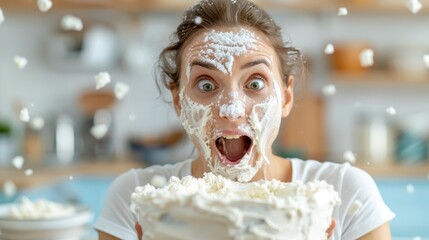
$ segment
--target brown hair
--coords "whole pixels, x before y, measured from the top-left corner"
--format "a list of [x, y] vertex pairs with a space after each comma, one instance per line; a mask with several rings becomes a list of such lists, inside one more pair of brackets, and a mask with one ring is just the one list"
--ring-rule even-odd
[[[172, 36], [172, 43], [161, 52], [158, 63], [158, 84], [161, 83], [168, 88], [177, 88], [179, 85], [181, 58], [184, 44], [200, 30], [223, 26], [226, 27], [241, 26], [245, 26], [257, 29], [266, 35], [271, 42], [274, 49], [277, 54], [280, 61], [281, 73], [286, 84], [288, 84], [289, 75], [298, 75], [303, 66], [303, 61], [302, 56], [299, 50], [289, 46], [283, 41], [280, 28], [265, 11], [252, 2], [247, 0], [202, 0], [185, 12], [181, 22]], [[200, 24], [194, 22], [198, 16], [202, 20]]]

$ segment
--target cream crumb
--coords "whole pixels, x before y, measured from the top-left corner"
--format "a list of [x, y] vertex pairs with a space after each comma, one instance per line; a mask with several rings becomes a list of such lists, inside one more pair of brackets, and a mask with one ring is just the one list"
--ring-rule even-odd
[[343, 157], [344, 161], [349, 162], [353, 164], [356, 162], [356, 154], [349, 150], [348, 150], [344, 152]]
[[340, 16], [344, 16], [348, 15], [348, 9], [344, 7], [340, 7], [338, 10], [338, 11], [337, 15]]
[[53, 5], [51, 0], [37, 0], [37, 5], [40, 11], [42, 12], [46, 12], [51, 9]]
[[422, 5], [420, 1], [418, 0], [408, 0], [406, 4], [407, 8], [411, 11], [411, 13], [415, 14], [419, 12], [422, 8]]
[[94, 126], [93, 126], [90, 131], [91, 135], [95, 138], [97, 139], [101, 139], [107, 134], [108, 130], [108, 126], [105, 124], [99, 124]]
[[374, 59], [373, 61], [374, 55], [374, 51], [371, 49], [366, 49], [362, 51], [361, 50], [360, 57], [360, 65], [363, 67], [369, 67], [373, 65], [374, 63]]
[[386, 113], [390, 115], [395, 115], [396, 113], [396, 109], [392, 107], [388, 107], [387, 109], [386, 107]]
[[336, 94], [336, 86], [333, 84], [327, 84], [329, 85], [325, 85], [322, 90], [323, 94], [326, 96], [331, 96], [335, 94]]
[[96, 87], [97, 90], [102, 88], [107, 85], [107, 84], [111, 82], [111, 78], [109, 74], [110, 73], [105, 72], [101, 72], [94, 76]]
[[83, 24], [81, 19], [72, 15], [66, 15], [62, 18], [61, 25], [62, 29], [68, 31], [68, 30], [81, 31], [83, 28]]
[[324, 49], [324, 53], [328, 55], [330, 55], [334, 53], [335, 52], [335, 48], [334, 48], [333, 44], [330, 43], [326, 45]]
[[128, 85], [122, 82], [119, 82], [115, 84], [114, 91], [115, 95], [117, 99], [122, 99], [128, 94], [129, 90], [130, 89]]
[[27, 108], [23, 108], [22, 110], [21, 108], [19, 115], [19, 119], [23, 122], [28, 122], [30, 121], [30, 117], [29, 110]]
[[15, 156], [12, 160], [12, 165], [17, 169], [21, 169], [24, 163], [24, 158], [21, 156]]
[[14, 59], [14, 61], [18, 68], [21, 69], [25, 68], [26, 64], [27, 66], [28, 61], [25, 57], [19, 56], [15, 56]]

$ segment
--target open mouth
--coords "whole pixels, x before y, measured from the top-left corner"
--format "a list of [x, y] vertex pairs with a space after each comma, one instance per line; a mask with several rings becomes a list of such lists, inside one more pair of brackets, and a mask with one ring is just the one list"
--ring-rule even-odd
[[222, 159], [226, 160], [232, 164], [237, 164], [242, 157], [252, 148], [252, 140], [250, 137], [243, 135], [238, 135], [234, 136], [222, 136], [216, 139], [216, 146], [220, 155]]

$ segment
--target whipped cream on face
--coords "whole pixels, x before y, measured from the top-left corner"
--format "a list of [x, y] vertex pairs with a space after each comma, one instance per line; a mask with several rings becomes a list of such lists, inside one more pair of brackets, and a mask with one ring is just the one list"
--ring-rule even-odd
[[[152, 239], [185, 239], [189, 240], [198, 239], [225, 239], [323, 239], [326, 229], [330, 226], [333, 209], [341, 202], [338, 195], [331, 186], [324, 181], [284, 183], [277, 180], [243, 183], [235, 182], [221, 176], [210, 173], [206, 173], [203, 178], [196, 178], [189, 176], [183, 178], [171, 177], [165, 186], [157, 188], [149, 184], [135, 189], [131, 196], [133, 208], [141, 225], [145, 227], [145, 238]], [[216, 234], [207, 234], [211, 232]]]
[[233, 92], [232, 94], [231, 92], [231, 99], [228, 104], [222, 104], [220, 107], [220, 117], [225, 117], [234, 119], [245, 116], [245, 104], [239, 99], [238, 98], [238, 94], [237, 92]]
[[63, 217], [72, 215], [77, 211], [72, 205], [56, 203], [45, 199], [38, 199], [33, 201], [25, 197], [22, 197], [18, 205], [12, 205], [9, 210], [8, 215], [9, 217], [17, 219], [49, 219]]
[[[213, 30], [204, 34], [203, 42], [205, 43], [201, 46], [196, 46], [191, 48], [190, 52], [196, 51], [196, 54], [188, 56], [186, 75], [187, 81], [182, 87], [179, 94], [181, 105], [180, 117], [183, 125], [188, 134], [191, 138], [196, 139], [209, 169], [213, 172], [238, 181], [245, 182], [250, 181], [264, 164], [269, 162], [268, 158], [265, 153], [268, 139], [276, 128], [280, 126], [281, 112], [281, 103], [282, 97], [281, 90], [272, 73], [270, 76], [274, 86], [275, 95], [270, 97], [259, 103], [254, 103], [250, 114], [246, 117], [246, 104], [252, 100], [245, 96], [241, 96], [238, 92], [234, 91], [228, 94], [223, 88], [216, 101], [206, 105], [193, 101], [189, 96], [185, 95], [185, 89], [189, 82], [191, 68], [190, 66], [191, 58], [196, 56], [202, 61], [211, 64], [226, 75], [232, 75], [232, 69], [234, 61], [234, 57], [246, 54], [250, 51], [259, 50], [257, 39], [253, 32], [243, 28], [237, 31], [229, 32], [217, 31]], [[248, 122], [245, 133], [252, 139], [253, 143], [251, 147], [238, 163], [233, 165], [225, 165], [213, 155], [210, 143], [213, 141], [213, 126], [216, 126], [213, 116], [212, 110], [219, 110], [219, 117], [226, 117], [232, 119], [236, 119], [242, 117], [246, 118]], [[272, 61], [272, 57], [266, 57], [266, 59], [271, 65]], [[253, 165], [252, 160], [256, 158]]]
[[258, 104], [254, 105], [251, 113], [248, 118], [252, 128], [255, 133], [255, 137], [254, 139], [257, 150], [261, 155], [261, 160], [264, 160], [266, 164], [269, 164], [269, 160], [266, 155], [265, 151], [267, 142], [272, 133], [276, 131], [279, 127], [281, 122], [281, 116], [282, 110], [281, 108], [282, 96], [280, 88], [276, 81], [273, 81], [274, 85], [275, 93], [275, 97], [271, 96], [263, 102]]
[[253, 32], [243, 28], [236, 32], [225, 32], [213, 30], [209, 32], [205, 35], [204, 41], [207, 42], [208, 47], [201, 51], [200, 53], [204, 61], [212, 64], [225, 74], [232, 75], [232, 68], [234, 61], [234, 56], [239, 56], [244, 54], [249, 50], [256, 50], [256, 39]]
[[181, 109], [180, 118], [183, 126], [190, 137], [194, 137], [198, 142], [203, 152], [202, 153], [205, 159], [211, 159], [211, 150], [209, 144], [208, 130], [206, 125], [211, 118], [212, 114], [211, 109], [212, 105], [206, 105], [199, 104], [191, 100], [188, 96], [184, 96], [184, 87], [180, 93], [181, 105]]
[[252, 152], [250, 150], [249, 152], [245, 154], [238, 164], [231, 166], [224, 166], [220, 161], [216, 161], [215, 160], [214, 165], [211, 169], [211, 171], [221, 175], [223, 176], [227, 176], [231, 178], [230, 176], [235, 176], [231, 179], [235, 179], [240, 182], [249, 182], [256, 174], [261, 167], [262, 167], [263, 163], [262, 161], [256, 161], [255, 166], [252, 167], [251, 162], [252, 156], [248, 153]]

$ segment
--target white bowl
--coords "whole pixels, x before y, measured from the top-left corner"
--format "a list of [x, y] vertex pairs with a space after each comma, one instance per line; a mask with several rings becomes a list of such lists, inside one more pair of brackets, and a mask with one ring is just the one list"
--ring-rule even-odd
[[88, 225], [91, 221], [93, 217], [92, 211], [87, 207], [76, 205], [76, 210], [75, 214], [69, 216], [49, 219], [15, 219], [8, 216], [7, 217], [8, 209], [15, 204], [2, 204], [0, 207], [0, 239], [5, 240], [58, 240], [76, 240], [78, 239], [88, 232]]

